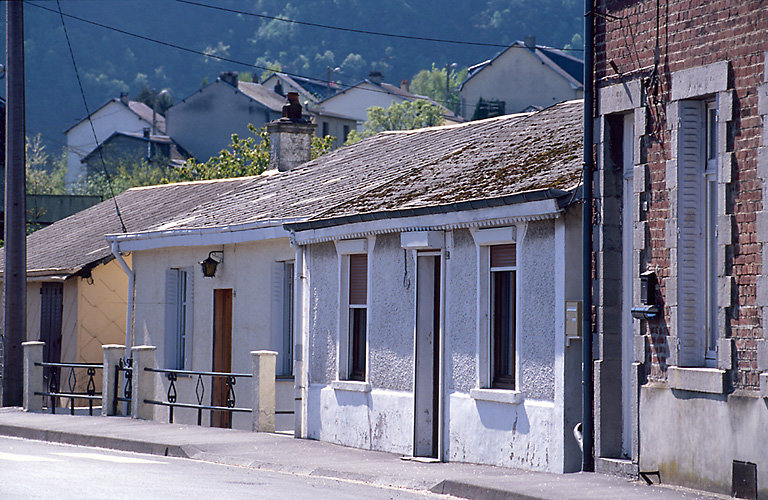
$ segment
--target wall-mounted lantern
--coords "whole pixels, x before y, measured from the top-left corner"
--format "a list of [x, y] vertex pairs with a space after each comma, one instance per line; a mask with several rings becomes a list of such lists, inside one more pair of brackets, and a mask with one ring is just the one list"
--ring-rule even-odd
[[640, 284], [641, 286], [640, 293], [642, 305], [631, 309], [632, 316], [636, 319], [653, 319], [658, 315], [659, 309], [656, 303], [657, 287], [657, 278], [655, 272], [651, 271], [646, 271], [640, 275]]
[[[201, 265], [204, 278], [205, 277], [214, 277], [217, 267], [218, 263], [223, 263], [223, 251], [211, 251], [206, 259], [198, 263]], [[213, 257], [213, 254], [220, 254], [219, 260]]]

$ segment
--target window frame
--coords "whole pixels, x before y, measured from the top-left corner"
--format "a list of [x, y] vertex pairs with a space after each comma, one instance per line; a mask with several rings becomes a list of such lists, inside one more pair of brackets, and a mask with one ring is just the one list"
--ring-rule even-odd
[[[522, 345], [521, 312], [521, 290], [522, 286], [520, 278], [521, 264], [520, 239], [517, 233], [524, 234], [528, 223], [519, 222], [512, 226], [478, 229], [470, 230], [476, 246], [477, 272], [477, 304], [476, 308], [477, 322], [476, 340], [477, 344], [476, 371], [476, 387], [470, 391], [470, 398], [515, 404], [521, 403], [523, 399], [521, 391], [521, 362], [520, 354]], [[491, 268], [491, 246], [515, 244], [515, 266], [509, 266], [515, 271], [514, 336], [514, 384], [508, 384], [504, 387], [495, 387], [493, 379], [494, 363], [492, 341], [493, 332], [492, 319], [492, 273], [510, 268]]]
[[[333, 383], [335, 389], [356, 390], [369, 390], [368, 380], [370, 371], [369, 358], [369, 337], [371, 318], [369, 305], [371, 300], [371, 262], [368, 257], [375, 242], [375, 237], [370, 237], [366, 239], [342, 240], [334, 241], [338, 255], [339, 287], [337, 346], [337, 383], [342, 380], [343, 384]], [[350, 259], [351, 255], [366, 255], [366, 304], [350, 304]], [[354, 359], [352, 350], [355, 346], [353, 336], [354, 321], [352, 316], [355, 310], [365, 310], [365, 328], [363, 340], [364, 356], [363, 360], [364, 374], [353, 373], [353, 363]]]
[[[489, 268], [489, 307], [490, 319], [489, 324], [490, 328], [489, 333], [490, 354], [489, 365], [491, 371], [489, 379], [491, 389], [517, 390], [517, 378], [518, 356], [517, 341], [517, 304], [518, 300], [517, 285], [517, 265], [496, 267], [491, 264]], [[496, 285], [498, 279], [502, 273], [509, 273], [511, 287], [508, 291], [512, 299], [510, 310], [511, 322], [508, 320], [511, 331], [507, 341], [513, 352], [513, 365], [507, 373], [501, 374], [497, 373], [501, 370], [502, 359], [496, 346], [503, 343], [502, 332], [497, 331], [497, 305], [498, 301]], [[493, 248], [502, 245], [492, 245], [488, 247], [489, 253], [493, 253]], [[515, 262], [517, 259], [517, 245], [515, 245]]]
[[165, 325], [165, 353], [164, 357], [166, 368], [183, 370], [189, 367], [192, 338], [193, 308], [193, 296], [194, 268], [168, 268], [166, 272]]

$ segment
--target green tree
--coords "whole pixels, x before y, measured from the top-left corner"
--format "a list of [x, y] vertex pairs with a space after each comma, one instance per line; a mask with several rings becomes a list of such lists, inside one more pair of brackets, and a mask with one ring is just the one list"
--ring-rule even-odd
[[433, 126], [441, 125], [444, 121], [442, 108], [424, 100], [416, 100], [393, 104], [386, 108], [375, 106], [367, 109], [368, 117], [361, 132], [351, 131], [345, 144], [351, 144], [386, 130], [409, 130]]
[[466, 78], [468, 70], [465, 68], [450, 73], [449, 84], [450, 95], [446, 96], [446, 67], [439, 68], [433, 62], [430, 70], [422, 70], [413, 76], [410, 86], [410, 91], [416, 94], [429, 97], [452, 110], [456, 110], [459, 103], [459, 98], [457, 90], [460, 85]]
[[[171, 96], [167, 93], [162, 93], [158, 91], [157, 102], [157, 112], [164, 115], [167, 110], [174, 104]], [[145, 84], [133, 99], [143, 103], [152, 108], [154, 99], [153, 91], [148, 88]]]
[[66, 159], [63, 154], [59, 158], [52, 160], [51, 159], [39, 133], [31, 138], [27, 138], [25, 147], [26, 157], [26, 188], [27, 194], [65, 194], [65, 184], [64, 179], [66, 171]]
[[[198, 162], [194, 159], [190, 159], [181, 167], [176, 170], [175, 174], [180, 181], [205, 180], [259, 175], [269, 167], [270, 147], [270, 138], [265, 126], [258, 129], [250, 123], [248, 127], [253, 135], [244, 139], [235, 134], [231, 136], [232, 142], [227, 149], [221, 150], [219, 154], [202, 163]], [[311, 159], [314, 159], [330, 151], [335, 139], [333, 136], [311, 137]]]

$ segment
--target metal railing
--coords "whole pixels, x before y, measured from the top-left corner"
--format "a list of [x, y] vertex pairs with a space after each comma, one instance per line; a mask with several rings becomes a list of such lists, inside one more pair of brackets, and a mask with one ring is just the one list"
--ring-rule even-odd
[[[93, 401], [101, 401], [102, 397], [101, 392], [97, 392], [94, 377], [97, 370], [102, 370], [104, 365], [97, 363], [70, 363], [36, 362], [35, 366], [43, 367], [44, 373], [44, 378], [47, 382], [47, 391], [33, 393], [37, 395], [50, 398], [49, 408], [51, 413], [55, 414], [59, 399], [69, 399], [70, 414], [75, 415], [75, 407], [74, 403], [76, 399], [88, 400], [89, 415], [93, 416]], [[77, 377], [75, 369], [85, 369], [88, 378], [85, 392], [76, 392], [77, 384]], [[68, 392], [60, 392], [60, 380], [61, 370], [69, 368], [69, 374], [67, 378], [67, 386]]]
[[[132, 389], [132, 358], [122, 359], [115, 365], [114, 384], [114, 397], [112, 403], [112, 414], [117, 415], [119, 402], [126, 402], [126, 415], [131, 415]], [[122, 396], [120, 390], [120, 385], [121, 373], [124, 380]]]
[[[169, 407], [169, 422], [174, 423], [174, 408], [182, 408], [197, 409], [197, 424], [202, 426], [202, 410], [227, 412], [229, 422], [231, 423], [232, 412], [252, 412], [252, 408], [242, 408], [236, 407], [236, 396], [234, 390], [237, 378], [252, 378], [252, 374], [240, 373], [212, 372], [166, 369], [159, 369], [145, 367], [144, 371], [165, 374], [170, 383], [167, 393], [167, 401], [161, 401], [144, 399], [144, 403]], [[204, 376], [211, 376], [212, 385], [215, 378], [223, 378], [226, 389], [224, 400], [224, 406], [203, 404], [205, 394]], [[176, 382], [179, 375], [184, 376], [197, 376], [195, 387], [195, 394], [198, 404], [177, 402], [178, 396], [176, 386]]]

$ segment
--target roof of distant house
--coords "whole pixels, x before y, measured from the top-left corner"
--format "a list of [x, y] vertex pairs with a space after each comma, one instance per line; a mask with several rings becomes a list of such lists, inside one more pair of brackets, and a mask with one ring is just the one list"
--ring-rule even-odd
[[[93, 112], [92, 112], [90, 116], [94, 115], [104, 108], [112, 103], [116, 103], [126, 107], [140, 118], [150, 125], [152, 124], [153, 116], [152, 108], [142, 102], [129, 100], [127, 104], [120, 98], [112, 98], [103, 105]], [[166, 129], [165, 118], [162, 113], [155, 113], [155, 120], [158, 131], [164, 133]], [[65, 134], [88, 119], [88, 115], [74, 124], [64, 131]]]
[[286, 103], [285, 97], [278, 94], [263, 85], [257, 83], [238, 81], [238, 90], [248, 97], [258, 102], [273, 111], [281, 113], [283, 105]]
[[273, 77], [288, 85], [298, 90], [300, 94], [314, 102], [324, 99], [338, 92], [341, 88], [336, 82], [328, 82], [295, 75], [288, 75], [284, 73], [276, 72], [264, 81], [266, 81]]
[[498, 53], [492, 58], [470, 67], [467, 77], [461, 84], [459, 88], [461, 90], [466, 83], [487, 67], [492, 66], [493, 62], [509, 50], [528, 50], [544, 64], [568, 80], [571, 85], [577, 88], [583, 88], [583, 69], [584, 65], [582, 60], [572, 56], [559, 49], [538, 45], [531, 47], [527, 46], [524, 41], [516, 41], [511, 45]]
[[151, 135], [148, 137], [141, 133], [134, 133], [119, 131], [114, 132], [99, 145], [86, 155], [81, 161], [83, 164], [89, 162], [94, 155], [100, 150], [108, 146], [113, 140], [119, 137], [126, 137], [144, 142], [150, 142], [155, 144], [170, 145], [170, 151], [169, 160], [187, 160], [191, 155], [173, 140], [170, 136], [164, 135]]

